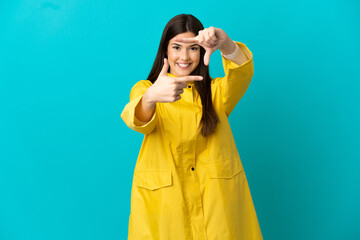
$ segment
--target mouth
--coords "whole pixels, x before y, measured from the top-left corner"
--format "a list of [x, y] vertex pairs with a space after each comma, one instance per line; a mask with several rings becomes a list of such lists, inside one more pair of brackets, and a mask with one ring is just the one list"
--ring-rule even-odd
[[185, 69], [189, 68], [189, 67], [192, 63], [185, 64], [177, 63], [175, 64], [181, 69]]

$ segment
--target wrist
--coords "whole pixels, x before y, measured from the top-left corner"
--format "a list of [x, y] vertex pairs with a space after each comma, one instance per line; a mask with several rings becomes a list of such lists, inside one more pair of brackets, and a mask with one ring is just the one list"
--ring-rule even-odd
[[223, 56], [224, 55], [228, 55], [232, 53], [236, 50], [236, 44], [233, 40], [232, 41], [229, 37], [222, 45], [220, 48], [220, 50]]
[[235, 48], [234, 52], [233, 52], [229, 54], [225, 54], [221, 53], [222, 56], [227, 59], [232, 60], [237, 59], [239, 54], [240, 50], [239, 46], [234, 42], [235, 44]]
[[154, 96], [153, 93], [153, 89], [152, 87], [154, 86], [150, 86], [147, 90], [143, 96], [143, 99], [144, 103], [148, 104], [149, 105], [150, 105], [154, 104], [154, 106], [156, 102], [154, 98], [152, 97]]

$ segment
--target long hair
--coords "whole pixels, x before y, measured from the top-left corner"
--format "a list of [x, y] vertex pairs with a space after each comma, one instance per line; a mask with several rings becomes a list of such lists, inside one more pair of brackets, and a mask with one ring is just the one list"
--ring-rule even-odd
[[[158, 77], [163, 66], [163, 58], [167, 58], [166, 51], [170, 40], [177, 35], [186, 32], [191, 32], [197, 35], [199, 31], [204, 29], [202, 24], [195, 16], [188, 14], [180, 14], [169, 20], [163, 31], [158, 50], [152, 69], [147, 79], [154, 83]], [[200, 60], [198, 65], [194, 71], [189, 75], [198, 75], [203, 76], [203, 81], [194, 81], [195, 87], [200, 96], [202, 104], [202, 116], [200, 124], [198, 127], [202, 126], [201, 134], [206, 137], [213, 134], [219, 121], [218, 116], [214, 109], [212, 101], [211, 90], [211, 78], [209, 74], [209, 67], [205, 65], [203, 61], [205, 53], [205, 49], [200, 46]]]

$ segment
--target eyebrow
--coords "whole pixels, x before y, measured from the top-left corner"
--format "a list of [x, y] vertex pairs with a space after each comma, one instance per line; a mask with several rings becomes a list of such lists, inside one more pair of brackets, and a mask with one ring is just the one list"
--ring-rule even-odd
[[[181, 46], [181, 44], [176, 43], [172, 43], [172, 45], [176, 45]], [[200, 46], [197, 44], [194, 44], [190, 45], [190, 47], [195, 46]]]

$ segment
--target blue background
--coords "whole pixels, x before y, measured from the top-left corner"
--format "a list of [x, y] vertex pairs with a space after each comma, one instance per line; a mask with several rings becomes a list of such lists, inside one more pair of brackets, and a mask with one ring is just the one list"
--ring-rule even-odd
[[[128, 99], [131, 87], [138, 81], [147, 77], [153, 63], [164, 26], [174, 16], [181, 13], [192, 13], [207, 27], [213, 26], [223, 29], [232, 39], [245, 43], [253, 53], [255, 73], [250, 87], [229, 118], [237, 146], [245, 169], [264, 239], [270, 240], [337, 239], [360, 239], [360, 173], [360, 116], [359, 105], [360, 1], [311, 0], [293, 1], [160, 1], [155, 3], [147, 1], [128, 2], [118, 1], [24, 1], [0, 1], [0, 240], [60, 240], [126, 239], [130, 206], [132, 176], [143, 135], [129, 129], [119, 116]], [[221, 57], [218, 50], [212, 55], [210, 64], [212, 77], [223, 76]]]

